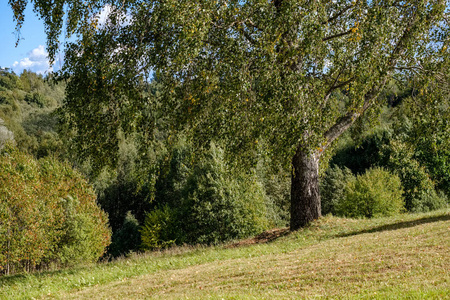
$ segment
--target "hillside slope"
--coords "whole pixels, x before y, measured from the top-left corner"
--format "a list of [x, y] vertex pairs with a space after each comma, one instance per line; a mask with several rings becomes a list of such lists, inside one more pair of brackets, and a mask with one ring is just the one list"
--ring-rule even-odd
[[437, 212], [371, 220], [355, 220], [325, 217], [303, 230], [281, 237], [270, 243], [230, 248], [221, 248], [174, 249], [164, 253], [137, 256], [112, 263], [99, 265], [84, 269], [63, 271], [19, 278], [0, 279], [3, 291], [0, 295], [6, 298], [17, 297], [21, 298], [34, 297], [74, 299], [196, 299], [200, 298], [221, 299], [278, 299], [301, 298], [387, 298], [448, 299], [450, 294], [450, 214], [448, 210], [442, 210]]

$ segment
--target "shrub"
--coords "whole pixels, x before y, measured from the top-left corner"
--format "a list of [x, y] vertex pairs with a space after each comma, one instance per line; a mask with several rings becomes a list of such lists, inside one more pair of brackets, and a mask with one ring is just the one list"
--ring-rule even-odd
[[[349, 167], [353, 173], [363, 173], [366, 169], [376, 166], [383, 167], [399, 176], [404, 190], [405, 208], [411, 212], [419, 212], [442, 208], [447, 204], [446, 197], [437, 193], [436, 188], [448, 194], [450, 190], [450, 179], [448, 163], [449, 157], [447, 133], [443, 131], [437, 132], [434, 138], [425, 137], [419, 138], [413, 138], [416, 134], [413, 129], [414, 125], [406, 117], [400, 129], [398, 129], [394, 137], [389, 130], [381, 130], [364, 138], [359, 146], [351, 143], [339, 150], [332, 160], [332, 164]], [[323, 212], [327, 214], [330, 207], [331, 199], [336, 199], [340, 194], [333, 198], [327, 191], [333, 191], [334, 187], [327, 181], [327, 176], [339, 176], [330, 174], [325, 176], [323, 190]]]
[[265, 195], [261, 185], [257, 183], [255, 178], [247, 174], [234, 174], [228, 169], [223, 156], [223, 151], [218, 147], [212, 144], [210, 149], [199, 162], [188, 179], [184, 192], [184, 202], [182, 207], [183, 221], [183, 226], [188, 243], [198, 243], [215, 244], [223, 241], [245, 237], [262, 231], [268, 227]]
[[12, 273], [24, 269], [28, 271], [54, 263], [65, 265], [80, 263], [93, 262], [103, 255], [104, 251], [110, 240], [110, 232], [107, 226], [107, 218], [105, 213], [97, 206], [94, 192], [81, 175], [66, 165], [58, 162], [52, 158], [48, 158], [38, 161], [12, 147], [5, 147], [0, 154], [0, 232], [5, 233], [0, 235], [0, 268], [6, 273]]
[[141, 231], [143, 247], [147, 249], [166, 247], [174, 242], [178, 244], [186, 243], [193, 244], [199, 243], [214, 244], [228, 240], [240, 238], [261, 232], [269, 227], [268, 217], [269, 213], [267, 208], [269, 199], [265, 195], [264, 190], [254, 174], [236, 171], [232, 172], [225, 161], [223, 150], [211, 143], [211, 148], [195, 156], [191, 153], [189, 145], [184, 142], [175, 147], [170, 156], [165, 162], [156, 184], [156, 193], [155, 201], [158, 205], [147, 214], [146, 218]]
[[336, 214], [349, 217], [365, 217], [369, 218], [374, 217], [395, 215], [401, 212], [404, 208], [404, 204], [402, 194], [403, 193], [400, 178], [396, 175], [392, 174], [382, 168], [367, 169], [365, 174], [353, 178], [348, 181], [345, 188], [344, 197], [335, 205]]
[[434, 189], [427, 189], [429, 190], [424, 190], [419, 193], [419, 196], [412, 201], [412, 212], [425, 212], [440, 209], [446, 207], [448, 204], [448, 198], [444, 192], [437, 193]]
[[63, 234], [57, 250], [59, 260], [64, 264], [71, 264], [95, 262], [100, 257], [104, 254], [106, 247], [109, 246], [111, 233], [107, 225], [108, 220], [106, 215], [97, 204], [96, 199], [96, 194], [92, 188], [80, 174], [67, 165], [60, 163], [52, 158], [40, 159], [41, 170], [42, 186], [53, 191], [49, 196], [58, 197], [60, 200], [59, 205], [64, 211]]
[[142, 249], [146, 250], [150, 250], [164, 248], [169, 246], [175, 243], [178, 229], [177, 227], [178, 223], [176, 219], [177, 217], [176, 212], [167, 205], [160, 208], [155, 209], [147, 213], [143, 226], [140, 230], [142, 243], [141, 245]]
[[408, 211], [414, 212], [427, 211], [444, 207], [446, 201], [436, 193], [434, 184], [427, 173], [425, 168], [416, 160], [414, 158], [413, 150], [404, 143], [397, 141], [392, 141], [387, 147], [389, 148], [385, 151], [389, 157], [389, 168], [395, 172], [399, 177], [402, 183], [404, 189], [405, 207]]
[[346, 184], [353, 178], [352, 172], [347, 167], [341, 168], [338, 166], [330, 166], [326, 171], [320, 182], [320, 188], [321, 202], [322, 214], [326, 215], [330, 213], [336, 215], [335, 207], [344, 196]]
[[139, 222], [131, 212], [132, 211], [128, 211], [125, 216], [123, 224], [112, 236], [112, 242], [108, 249], [108, 254], [114, 257], [117, 257], [121, 255], [127, 255], [131, 252], [139, 249], [141, 242], [141, 236], [139, 230]]

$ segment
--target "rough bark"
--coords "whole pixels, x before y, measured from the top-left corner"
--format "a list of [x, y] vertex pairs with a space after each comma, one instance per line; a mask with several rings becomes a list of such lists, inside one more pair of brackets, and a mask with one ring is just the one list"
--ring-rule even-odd
[[292, 160], [291, 195], [291, 209], [290, 230], [296, 230], [307, 225], [307, 224], [321, 216], [321, 206], [319, 190], [319, 155], [315, 153], [310, 154], [305, 152], [299, 147]]

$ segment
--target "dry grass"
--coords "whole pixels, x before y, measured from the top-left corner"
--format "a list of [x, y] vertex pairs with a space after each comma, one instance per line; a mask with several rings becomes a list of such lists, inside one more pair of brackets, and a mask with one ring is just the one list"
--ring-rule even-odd
[[[272, 251], [257, 256], [232, 258], [190, 266], [179, 269], [166, 270], [131, 278], [127, 278], [75, 291], [71, 291], [58, 294], [56, 298], [83, 299], [202, 299], [278, 299], [301, 298], [391, 298], [418, 298], [450, 299], [450, 291], [449, 287], [450, 253], [449, 219], [447, 213], [440, 217], [415, 220], [363, 228], [358, 231], [351, 231], [336, 237], [294, 249], [286, 248], [284, 244], [303, 238], [308, 239], [308, 232], [299, 232], [274, 243]], [[332, 226], [325, 217], [314, 230], [316, 235]], [[348, 220], [350, 227], [358, 221]], [[237, 249], [229, 249], [225, 251], [237, 251]], [[337, 219], [329, 219], [331, 223]]]

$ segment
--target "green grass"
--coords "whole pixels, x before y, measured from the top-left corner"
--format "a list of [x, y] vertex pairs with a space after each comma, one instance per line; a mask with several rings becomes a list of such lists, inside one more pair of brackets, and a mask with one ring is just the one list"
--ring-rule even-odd
[[199, 299], [288, 299], [292, 298], [385, 299], [450, 299], [450, 230], [450, 214], [448, 209], [424, 214], [407, 214], [389, 218], [356, 220], [331, 217], [322, 218], [306, 228], [282, 237], [270, 243], [235, 248], [215, 247], [181, 247], [162, 252], [139, 255], [109, 263], [104, 263], [72, 269], [36, 274], [19, 275], [0, 278], [0, 299], [62, 298], [66, 299]]

